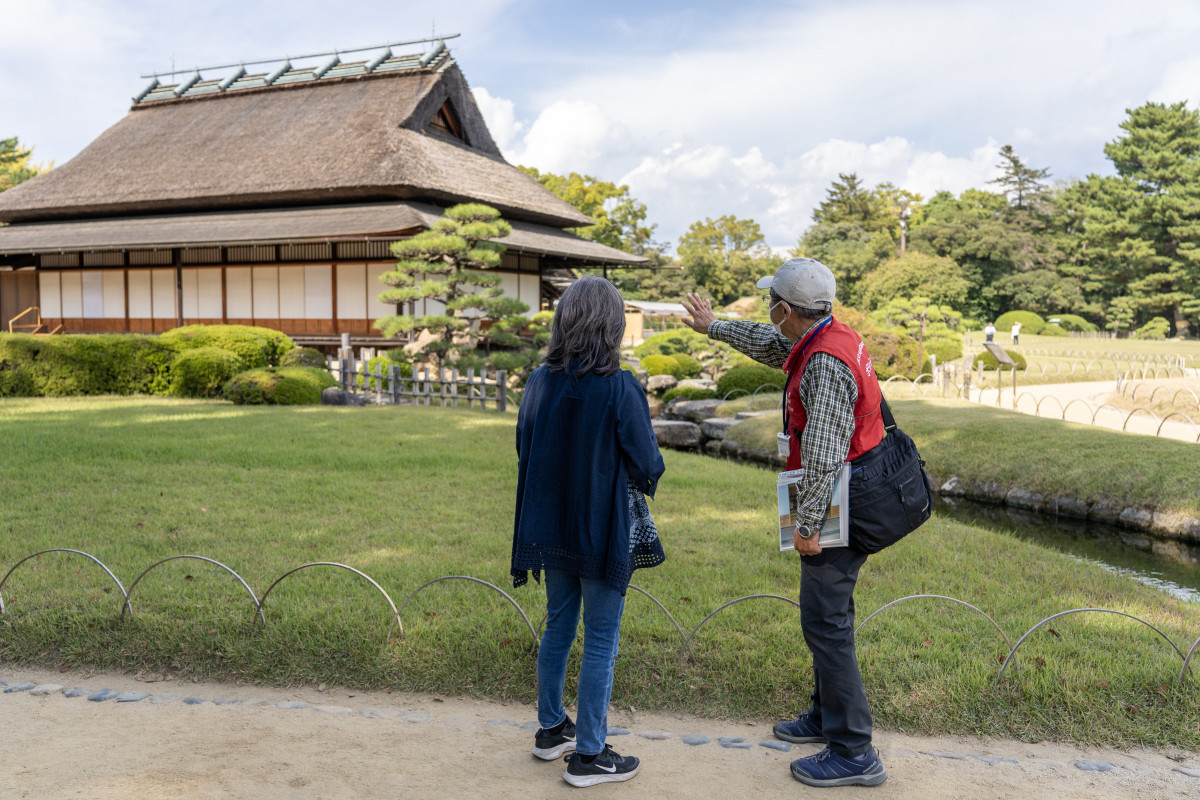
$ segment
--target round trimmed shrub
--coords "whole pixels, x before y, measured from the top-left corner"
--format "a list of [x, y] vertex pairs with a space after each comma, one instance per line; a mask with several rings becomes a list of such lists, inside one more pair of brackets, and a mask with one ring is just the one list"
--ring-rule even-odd
[[[976, 357], [971, 366], [977, 369], [979, 364], [982, 363], [985, 370], [995, 370], [1000, 366], [991, 353], [985, 350]], [[1019, 352], [1005, 349], [1005, 351], [1011, 359], [1015, 362], [1017, 367], [1021, 369], [1025, 369], [1027, 365], [1026, 359]]]
[[722, 375], [717, 384], [716, 396], [724, 398], [731, 392], [739, 389], [752, 394], [762, 385], [766, 384], [782, 388], [786, 381], [787, 375], [782, 370], [755, 363], [736, 365]]
[[1080, 316], [1072, 314], [1059, 314], [1054, 317], [1059, 320], [1059, 326], [1064, 330], [1070, 332], [1097, 332], [1098, 326]]
[[682, 370], [684, 378], [695, 378], [702, 372], [703, 367], [700, 361], [687, 353], [676, 353], [671, 356], [679, 365]]
[[263, 327], [232, 325], [202, 325], [198, 324], [173, 329], [160, 335], [160, 339], [171, 348], [181, 352], [185, 350], [202, 347], [215, 347], [236, 353], [249, 368], [279, 365], [282, 355], [296, 348], [294, 342], [282, 332]]
[[300, 366], [326, 369], [327, 365], [325, 355], [313, 348], [298, 347], [283, 354], [279, 360], [279, 366]]
[[176, 353], [161, 342], [159, 337], [134, 334], [69, 335], [41, 336], [0, 333], [0, 396], [47, 396], [163, 394], [169, 390], [169, 370]]
[[681, 397], [690, 400], [712, 399], [718, 397], [717, 392], [711, 389], [691, 386], [677, 386], [667, 391], [662, 397], [662, 400], [667, 403], [677, 398]]
[[692, 354], [712, 346], [712, 341], [705, 335], [689, 329], [681, 329], [651, 335], [635, 348], [634, 355], [641, 358], [651, 355], [673, 355], [679, 353]]
[[650, 376], [659, 375], [671, 375], [677, 379], [682, 379], [684, 375], [684, 369], [674, 356], [658, 354], [645, 355], [641, 360], [640, 365]]
[[224, 398], [236, 404], [268, 404], [281, 405], [320, 404], [322, 390], [338, 384], [326, 370], [309, 367], [269, 367], [249, 370], [235, 376], [226, 383], [223, 390]]
[[1131, 334], [1131, 338], [1140, 339], [1165, 339], [1170, 329], [1170, 324], [1166, 318], [1156, 316]]
[[1048, 324], [1042, 328], [1038, 335], [1042, 336], [1059, 337], [1068, 337], [1069, 335], [1067, 331], [1058, 325], [1054, 324]]
[[1009, 311], [997, 318], [994, 324], [999, 335], [1009, 332], [1014, 322], [1021, 322], [1021, 334], [1038, 335], [1047, 324], [1043, 318], [1034, 312], [1024, 311]]
[[199, 398], [211, 398], [220, 396], [224, 385], [232, 378], [245, 370], [246, 366], [242, 359], [233, 352], [215, 347], [202, 347], [183, 351], [177, 356], [171, 366], [171, 394], [182, 397]]

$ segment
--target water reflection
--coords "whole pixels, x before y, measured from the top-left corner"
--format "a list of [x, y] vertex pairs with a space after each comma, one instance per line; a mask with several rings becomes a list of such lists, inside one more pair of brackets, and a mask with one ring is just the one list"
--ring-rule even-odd
[[1154, 587], [1182, 600], [1200, 603], [1200, 546], [1095, 522], [1057, 517], [1024, 510], [954, 498], [938, 497], [935, 501], [935, 513], [941, 516], [1038, 543]]

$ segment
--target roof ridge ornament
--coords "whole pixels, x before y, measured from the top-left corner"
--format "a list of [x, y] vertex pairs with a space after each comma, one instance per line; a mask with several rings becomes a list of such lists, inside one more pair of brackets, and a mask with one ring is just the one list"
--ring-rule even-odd
[[194, 85], [201, 80], [201, 75], [198, 67], [194, 73], [179, 84], [174, 90], [175, 96], [181, 96], [186, 92]]
[[238, 69], [229, 75], [220, 82], [219, 87], [220, 91], [226, 91], [235, 82], [246, 74], [246, 70], [244, 65], [239, 65]]
[[291, 61], [285, 58], [284, 62], [280, 65], [267, 76], [265, 80], [265, 85], [269, 86], [275, 83], [279, 78], [292, 69]]

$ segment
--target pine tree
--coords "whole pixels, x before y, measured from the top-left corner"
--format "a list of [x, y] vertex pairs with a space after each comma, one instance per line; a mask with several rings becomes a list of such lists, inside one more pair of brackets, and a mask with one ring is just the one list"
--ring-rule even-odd
[[[439, 367], [465, 350], [473, 349], [477, 341], [511, 347], [522, 343], [517, 334], [527, 321], [522, 315], [529, 307], [516, 299], [502, 296], [499, 277], [485, 273], [499, 266], [505, 246], [495, 242], [511, 233], [511, 227], [495, 209], [479, 204], [461, 204], [448, 209], [433, 229], [392, 245], [392, 251], [398, 260], [395, 270], [382, 275], [380, 280], [392, 287], [379, 294], [379, 301], [399, 306], [421, 300], [434, 300], [444, 305], [446, 313], [418, 316], [400, 313], [380, 319], [375, 326], [387, 337], [402, 333], [429, 334], [416, 356], [427, 358]], [[491, 320], [493, 324], [485, 331], [467, 334], [471, 319]]]
[[1005, 144], [998, 153], [1002, 160], [999, 166], [1003, 171], [1002, 176], [988, 182], [1000, 186], [1003, 192], [1013, 199], [1016, 209], [1023, 209], [1045, 197], [1047, 187], [1044, 181], [1050, 174], [1048, 168], [1034, 169], [1026, 166], [1015, 152], [1012, 146]]

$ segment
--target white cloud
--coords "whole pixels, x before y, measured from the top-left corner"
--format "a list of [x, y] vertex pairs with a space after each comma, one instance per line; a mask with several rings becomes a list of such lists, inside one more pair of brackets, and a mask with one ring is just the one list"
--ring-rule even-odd
[[516, 121], [514, 103], [510, 100], [492, 96], [486, 88], [479, 87], [472, 90], [474, 98], [493, 138], [502, 152], [507, 152], [516, 137], [524, 128], [523, 123]]
[[529, 128], [518, 147], [513, 147], [511, 161], [551, 172], [590, 172], [607, 155], [620, 148], [629, 137], [626, 129], [607, 114], [597, 104], [579, 100], [559, 100], [543, 110]]

